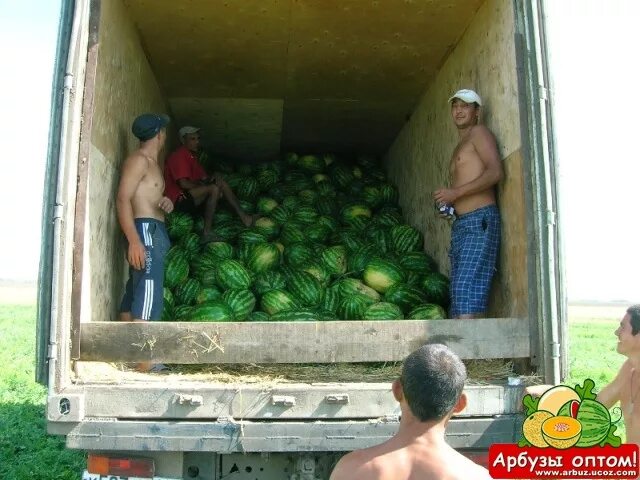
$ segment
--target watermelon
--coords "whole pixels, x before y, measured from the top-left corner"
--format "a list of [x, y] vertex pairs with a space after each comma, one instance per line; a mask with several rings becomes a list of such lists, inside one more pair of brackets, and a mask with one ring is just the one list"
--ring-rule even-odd
[[342, 188], [346, 188], [354, 179], [353, 171], [348, 167], [344, 165], [336, 165], [330, 173], [332, 179], [336, 184]]
[[422, 288], [429, 303], [434, 303], [442, 306], [446, 308], [449, 304], [449, 281], [447, 277], [438, 272], [431, 272], [426, 275], [422, 283]]
[[370, 244], [361, 247], [354, 253], [349, 256], [348, 261], [348, 270], [359, 275], [363, 271], [366, 266], [376, 253], [376, 245]]
[[394, 304], [387, 302], [377, 302], [368, 306], [363, 315], [363, 319], [368, 320], [387, 320], [404, 319], [401, 308]]
[[292, 294], [301, 306], [306, 307], [315, 307], [321, 303], [324, 293], [324, 289], [318, 279], [309, 273], [302, 271], [297, 271], [288, 276], [287, 281], [288, 292]]
[[392, 227], [401, 224], [401, 217], [395, 213], [388, 212], [390, 213], [380, 213], [374, 217], [374, 221], [377, 225], [385, 227]]
[[328, 272], [320, 265], [312, 262], [309, 262], [301, 267], [301, 270], [306, 272], [312, 275], [324, 286], [329, 280], [330, 276]]
[[321, 307], [322, 309], [336, 314], [341, 300], [339, 290], [339, 286], [337, 284], [325, 290], [324, 297], [321, 303]]
[[270, 217], [277, 223], [281, 225], [285, 224], [291, 217], [291, 212], [288, 208], [283, 205], [279, 205], [273, 209], [270, 213]]
[[405, 275], [402, 269], [394, 262], [378, 258], [374, 258], [364, 267], [363, 276], [364, 283], [375, 290], [380, 293], [385, 293], [391, 286], [404, 281]]
[[226, 223], [234, 221], [236, 217], [236, 214], [225, 208], [221, 208], [216, 211], [213, 220], [213, 224], [216, 225], [223, 223]]
[[233, 312], [234, 318], [239, 321], [246, 320], [249, 315], [254, 309], [256, 302], [256, 298], [249, 290], [243, 289], [238, 289], [236, 290], [228, 290], [223, 293], [222, 300], [230, 307]]
[[175, 304], [175, 300], [173, 295], [170, 289], [166, 287], [163, 287], [163, 306], [166, 307], [173, 307]]
[[257, 181], [259, 190], [265, 191], [269, 189], [277, 183], [279, 178], [278, 174], [279, 173], [272, 169], [263, 169], [257, 173], [256, 179]]
[[257, 202], [257, 211], [262, 214], [267, 215], [271, 213], [274, 209], [278, 207], [278, 203], [275, 199], [267, 197], [260, 197]]
[[173, 240], [178, 239], [186, 235], [192, 231], [194, 223], [193, 219], [189, 214], [176, 211], [174, 211], [167, 215], [166, 216], [166, 229], [169, 237]]
[[302, 168], [312, 173], [318, 173], [323, 171], [326, 165], [323, 159], [317, 156], [313, 155], [304, 155], [299, 158], [297, 164]]
[[201, 288], [200, 282], [193, 278], [188, 278], [182, 283], [178, 285], [175, 289], [175, 296], [177, 303], [185, 305], [190, 305], [195, 303], [197, 297], [200, 292]]
[[359, 280], [352, 278], [346, 278], [337, 282], [341, 298], [346, 298], [355, 295], [364, 295], [376, 302], [380, 300], [380, 294], [372, 288], [365, 285]]
[[284, 256], [286, 263], [293, 267], [302, 266], [311, 262], [315, 257], [315, 253], [311, 247], [306, 243], [298, 242], [290, 245], [285, 249]]
[[239, 199], [243, 199], [248, 200], [252, 199], [256, 197], [259, 191], [259, 186], [258, 182], [255, 178], [249, 177], [244, 177], [236, 188], [236, 194]]
[[181, 237], [179, 243], [186, 253], [188, 258], [192, 258], [197, 254], [200, 248], [200, 236], [196, 233], [192, 232]]
[[270, 316], [266, 313], [261, 311], [254, 311], [249, 314], [249, 315], [247, 319], [249, 321], [268, 321], [270, 320]]
[[382, 196], [379, 188], [375, 186], [365, 186], [362, 191], [361, 197], [364, 202], [369, 206], [374, 208], [379, 205], [382, 201]]
[[268, 217], [262, 217], [255, 220], [254, 227], [256, 231], [268, 238], [272, 238], [276, 236], [279, 231], [279, 227], [277, 223], [272, 219]]
[[418, 250], [422, 248], [422, 234], [417, 230], [407, 225], [398, 225], [391, 228], [391, 238], [394, 251], [400, 253], [404, 253]]
[[312, 178], [313, 182], [317, 184], [323, 182], [327, 182], [329, 181], [329, 177], [325, 174], [319, 174], [321, 173], [317, 174], [314, 174]]
[[221, 301], [214, 301], [210, 302], [206, 302], [193, 307], [188, 314], [188, 321], [201, 322], [225, 322], [234, 321], [234, 315], [232, 309], [225, 303]]
[[606, 407], [597, 401], [584, 398], [580, 403], [576, 419], [580, 422], [582, 429], [580, 438], [575, 445], [577, 447], [590, 447], [598, 445], [607, 438], [611, 424], [611, 418], [609, 412]]
[[324, 267], [330, 274], [337, 275], [342, 275], [346, 273], [347, 263], [347, 254], [345, 246], [338, 245], [324, 249], [320, 256], [321, 262]]
[[185, 321], [189, 320], [189, 318], [194, 307], [187, 305], [178, 305], [174, 307], [173, 312], [174, 319], [177, 321]]
[[251, 175], [254, 171], [254, 170], [253, 166], [247, 163], [237, 164], [237, 168], [238, 174], [239, 174], [243, 177], [246, 177]]
[[423, 304], [417, 306], [411, 310], [407, 317], [408, 319], [425, 320], [431, 320], [446, 319], [447, 315], [444, 309], [440, 305], [432, 304]]
[[207, 270], [200, 270], [198, 278], [203, 288], [212, 287], [218, 287], [217, 270], [218, 269], [212, 268]]
[[374, 303], [373, 300], [362, 295], [355, 295], [348, 298], [342, 299], [339, 304], [337, 313], [341, 319], [348, 320], [359, 320], [364, 318], [364, 313], [370, 304]]
[[332, 217], [325, 215], [323, 215], [317, 218], [317, 225], [324, 227], [325, 227], [330, 231], [332, 232], [338, 229], [338, 222]]
[[404, 313], [408, 313], [416, 306], [426, 302], [425, 295], [421, 289], [402, 283], [395, 283], [388, 288], [385, 293], [384, 298], [386, 302], [394, 303], [400, 307]]
[[270, 290], [284, 290], [286, 287], [286, 280], [285, 276], [281, 273], [277, 271], [267, 271], [257, 276], [257, 277], [254, 283], [254, 289], [258, 295], [262, 295]]
[[321, 197], [328, 198], [332, 198], [336, 196], [336, 191], [334, 186], [330, 182], [326, 181], [327, 182], [321, 182], [316, 185], [316, 189]]
[[425, 253], [423, 252], [408, 252], [399, 257], [399, 263], [405, 270], [423, 275], [428, 274], [437, 270], [437, 265], [434, 259]]
[[304, 242], [306, 239], [303, 229], [299, 224], [290, 222], [284, 225], [281, 231], [280, 237], [280, 241], [286, 246], [291, 244], [300, 242]]
[[279, 312], [271, 316], [269, 320], [273, 321], [318, 321], [323, 320], [321, 316], [318, 312], [308, 309], [297, 309], [295, 310], [285, 311]]
[[174, 321], [175, 319], [174, 306], [170, 304], [164, 304], [163, 307], [160, 320], [163, 321]]
[[196, 297], [196, 302], [198, 304], [217, 300], [221, 298], [221, 294], [220, 290], [215, 287], [211, 286], [207, 286], [200, 289], [199, 293]]
[[187, 259], [181, 255], [175, 255], [165, 262], [165, 285], [171, 289], [176, 287], [187, 280], [189, 273], [189, 265]]
[[247, 260], [247, 266], [255, 273], [261, 273], [276, 268], [280, 263], [281, 254], [276, 244], [263, 242], [253, 245], [251, 248]]
[[239, 200], [238, 202], [242, 211], [246, 213], [255, 213], [255, 206], [254, 202], [246, 200]]
[[307, 236], [311, 241], [316, 242], [325, 242], [332, 231], [326, 226], [318, 223], [314, 223], [316, 224], [311, 225], [307, 228], [305, 232]]
[[260, 305], [262, 310], [271, 316], [279, 312], [300, 308], [297, 302], [288, 292], [281, 290], [268, 290], [262, 297]]
[[354, 204], [344, 207], [341, 212], [341, 216], [343, 221], [348, 224], [352, 224], [363, 217], [370, 220], [372, 213], [368, 206], [361, 204]]
[[237, 221], [231, 221], [227, 222], [224, 222], [214, 225], [211, 232], [214, 236], [224, 241], [232, 241], [243, 231], [245, 227]]
[[225, 260], [220, 263], [217, 272], [217, 279], [220, 286], [225, 289], [248, 289], [252, 282], [250, 272], [239, 262], [235, 260]]
[[311, 206], [300, 206], [293, 212], [293, 219], [303, 224], [308, 225], [312, 224], [316, 221], [318, 217], [318, 213], [316, 209]]
[[286, 163], [293, 166], [293, 165], [297, 165], [298, 161], [299, 158], [297, 154], [292, 152], [290, 152], [285, 154], [284, 159]]
[[317, 191], [309, 189], [306, 189], [299, 192], [298, 191], [298, 195], [302, 203], [306, 205], [314, 205], [317, 200], [318, 196], [318, 195]]
[[398, 200], [398, 190], [393, 185], [387, 184], [383, 184], [380, 189], [382, 201], [383, 203], [392, 205], [397, 204]]
[[219, 261], [227, 259], [232, 259], [234, 256], [234, 249], [232, 245], [228, 243], [224, 242], [212, 242], [207, 244], [205, 248], [205, 252], [210, 254]]

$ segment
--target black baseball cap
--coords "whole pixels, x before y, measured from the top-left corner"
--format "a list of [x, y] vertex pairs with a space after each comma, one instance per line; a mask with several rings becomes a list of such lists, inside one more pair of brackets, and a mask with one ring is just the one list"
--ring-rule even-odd
[[163, 128], [171, 121], [167, 115], [161, 114], [146, 113], [137, 117], [134, 121], [131, 129], [133, 134], [141, 141], [146, 141], [154, 137]]

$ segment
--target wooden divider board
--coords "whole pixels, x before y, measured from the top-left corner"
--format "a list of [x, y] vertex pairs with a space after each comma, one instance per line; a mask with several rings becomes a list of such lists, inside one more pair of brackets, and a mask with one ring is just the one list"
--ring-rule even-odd
[[81, 324], [80, 360], [89, 361], [118, 361], [125, 362], [148, 361], [181, 364], [230, 363], [335, 363], [399, 361], [425, 343], [442, 343], [448, 345], [463, 359], [524, 358], [530, 356], [529, 325], [525, 318], [489, 318], [485, 319], [462, 320], [351, 321], [309, 322], [231, 322], [227, 323], [207, 322], [151, 322], [147, 323], [93, 322]]

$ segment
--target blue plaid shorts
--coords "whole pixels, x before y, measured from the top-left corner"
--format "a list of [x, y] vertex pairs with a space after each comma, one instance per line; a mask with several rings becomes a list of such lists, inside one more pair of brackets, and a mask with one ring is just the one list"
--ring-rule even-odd
[[496, 205], [489, 205], [457, 217], [452, 227], [451, 249], [449, 255], [451, 262], [451, 281], [450, 285], [451, 307], [449, 314], [453, 318], [463, 314], [478, 314], [487, 311], [489, 293], [492, 279], [496, 270], [496, 263], [500, 240], [500, 215]]

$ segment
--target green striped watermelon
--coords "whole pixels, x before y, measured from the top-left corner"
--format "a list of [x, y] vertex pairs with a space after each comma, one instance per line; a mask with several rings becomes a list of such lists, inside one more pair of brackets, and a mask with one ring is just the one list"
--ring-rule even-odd
[[291, 218], [292, 214], [288, 208], [283, 205], [279, 205], [273, 209], [270, 213], [270, 217], [278, 224], [283, 225]]
[[346, 248], [342, 244], [324, 249], [320, 256], [321, 262], [323, 266], [330, 274], [337, 275], [342, 275], [346, 273], [347, 263], [347, 255]]
[[253, 245], [250, 250], [247, 260], [247, 266], [255, 273], [260, 273], [279, 267], [281, 255], [280, 251], [275, 244], [263, 242]]
[[307, 243], [297, 242], [299, 243], [294, 243], [287, 246], [284, 253], [284, 257], [287, 264], [293, 267], [298, 267], [310, 263], [315, 257], [315, 252]]
[[321, 303], [324, 293], [324, 289], [319, 281], [312, 275], [303, 271], [296, 271], [287, 278], [287, 284], [288, 290], [295, 298], [302, 307], [315, 307]]
[[402, 220], [401, 216], [396, 213], [387, 212], [389, 213], [381, 213], [375, 216], [374, 219], [375, 224], [382, 226], [391, 227], [401, 224]]
[[175, 304], [175, 300], [173, 295], [170, 289], [166, 287], [163, 287], [163, 306], [166, 307], [170, 307], [172, 308]]
[[314, 242], [318, 242], [322, 243], [326, 241], [332, 231], [326, 226], [318, 223], [314, 223], [316, 224], [311, 225], [307, 228], [305, 232], [307, 237]]
[[272, 187], [278, 182], [279, 178], [278, 172], [272, 169], [263, 169], [257, 173], [256, 178], [258, 185], [259, 190], [266, 191]]
[[260, 305], [262, 310], [271, 316], [279, 312], [296, 309], [299, 305], [292, 295], [282, 290], [270, 290], [263, 294]]
[[213, 226], [211, 233], [216, 237], [226, 242], [233, 241], [245, 228], [242, 224], [234, 220], [235, 221], [222, 222]]
[[324, 297], [321, 303], [321, 308], [325, 310], [329, 311], [336, 314], [341, 300], [339, 290], [339, 285], [337, 284], [333, 286], [326, 289], [325, 292]]
[[160, 320], [163, 321], [174, 321], [175, 319], [174, 306], [169, 304], [164, 304], [163, 307]]
[[267, 197], [260, 197], [257, 202], [257, 211], [263, 215], [267, 215], [271, 213], [274, 209], [278, 207], [278, 203], [275, 199]]
[[323, 182], [327, 182], [329, 181], [329, 177], [325, 174], [319, 174], [321, 173], [317, 174], [314, 174], [312, 178], [313, 182], [317, 184]]
[[368, 244], [370, 245], [365, 245], [360, 248], [354, 253], [349, 256], [348, 261], [348, 271], [359, 275], [370, 261], [374, 257], [377, 252], [377, 247], [373, 244]]
[[383, 184], [380, 189], [382, 199], [382, 203], [395, 205], [398, 201], [398, 191], [396, 187], [392, 185], [388, 184]]
[[200, 236], [196, 233], [192, 232], [181, 237], [179, 243], [186, 253], [188, 258], [193, 258], [197, 254], [200, 249]]
[[188, 278], [187, 280], [180, 284], [176, 287], [174, 292], [177, 303], [186, 305], [190, 305], [196, 302], [196, 299], [201, 289], [200, 282], [194, 278]]
[[346, 278], [338, 281], [340, 297], [345, 298], [355, 295], [364, 295], [376, 302], [380, 300], [380, 294], [372, 288], [365, 285], [358, 279], [350, 278]]
[[348, 224], [352, 224], [358, 219], [362, 218], [371, 219], [372, 213], [369, 207], [365, 205], [361, 204], [354, 204], [344, 207], [341, 212], [341, 216], [343, 221]]
[[197, 304], [213, 301], [220, 299], [222, 295], [219, 289], [213, 286], [206, 286], [201, 289], [196, 297], [196, 302]]
[[375, 186], [370, 185], [364, 187], [361, 195], [364, 202], [371, 207], [377, 207], [382, 201], [382, 196], [379, 188]]
[[419, 250], [422, 248], [422, 234], [417, 230], [407, 225], [398, 225], [391, 228], [391, 236], [393, 248], [395, 252], [402, 253]]
[[290, 222], [283, 226], [279, 237], [281, 242], [286, 246], [291, 244], [300, 242], [304, 242], [306, 239], [302, 226], [296, 223]]
[[352, 169], [344, 165], [337, 165], [331, 170], [330, 174], [333, 181], [342, 188], [346, 188], [355, 178], [353, 174]]
[[394, 304], [387, 302], [378, 302], [370, 305], [367, 308], [364, 312], [363, 318], [366, 320], [389, 320], [404, 319], [401, 308]]
[[426, 302], [426, 297], [421, 289], [402, 283], [397, 283], [390, 286], [385, 293], [384, 298], [385, 302], [393, 303], [397, 305], [406, 313], [410, 312], [416, 306]]
[[298, 166], [312, 173], [317, 173], [322, 172], [325, 168], [325, 163], [323, 159], [315, 155], [305, 155], [298, 158]]
[[249, 177], [244, 177], [240, 182], [236, 190], [236, 194], [238, 198], [243, 199], [250, 200], [256, 197], [260, 189], [258, 182], [255, 178]]
[[254, 309], [257, 300], [251, 291], [244, 289], [239, 289], [237, 290], [228, 290], [223, 293], [222, 300], [230, 307], [233, 312], [235, 320], [241, 321], [246, 320], [248, 316]]
[[366, 266], [363, 272], [363, 277], [364, 283], [375, 290], [380, 293], [384, 293], [392, 286], [404, 281], [405, 275], [401, 267], [394, 262], [378, 258], [373, 258]]
[[374, 302], [371, 298], [360, 295], [355, 295], [348, 298], [342, 299], [339, 304], [337, 313], [341, 319], [348, 320], [359, 320], [363, 319], [365, 310]]
[[220, 261], [227, 259], [232, 259], [234, 256], [234, 248], [231, 244], [224, 242], [212, 242], [207, 244], [205, 248], [205, 252]]
[[285, 311], [279, 312], [271, 316], [269, 320], [278, 322], [283, 321], [289, 322], [292, 321], [318, 321], [322, 320], [321, 316], [317, 312], [313, 310], [307, 309], [297, 309], [295, 310]]
[[254, 229], [261, 234], [270, 239], [278, 235], [280, 229], [277, 223], [272, 219], [268, 217], [261, 217], [256, 220], [254, 224]]
[[166, 215], [166, 227], [168, 235], [172, 240], [178, 239], [186, 235], [192, 231], [194, 224], [193, 218], [188, 214], [182, 212], [174, 211]]
[[198, 277], [197, 277], [200, 281], [202, 286], [206, 288], [207, 287], [218, 287], [217, 272], [217, 268], [212, 268], [207, 270], [201, 270]]
[[438, 272], [432, 272], [427, 274], [422, 282], [422, 288], [428, 302], [440, 305], [446, 308], [449, 304], [449, 279], [444, 275]]
[[316, 263], [310, 262], [300, 268], [301, 270], [306, 272], [312, 275], [324, 286], [329, 280], [330, 276], [328, 272], [320, 265]]
[[239, 262], [235, 260], [225, 260], [220, 263], [217, 273], [218, 284], [225, 289], [245, 289], [249, 288], [252, 282], [251, 276], [248, 270]]
[[317, 219], [319, 215], [316, 209], [311, 206], [306, 205], [297, 207], [293, 214], [293, 219], [298, 222], [307, 225], [313, 224]]
[[318, 194], [317, 191], [310, 189], [306, 189], [299, 192], [298, 191], [298, 196], [303, 204], [306, 205], [314, 205], [318, 198]]
[[425, 253], [423, 252], [408, 252], [400, 256], [399, 261], [400, 264], [405, 270], [417, 273], [421, 275], [425, 275], [432, 272], [437, 271], [437, 265], [434, 259]]
[[411, 310], [407, 317], [408, 319], [425, 320], [431, 320], [444, 319], [448, 317], [445, 311], [440, 305], [432, 304], [422, 304], [417, 306]]
[[249, 314], [249, 315], [247, 319], [248, 321], [255, 322], [262, 321], [262, 322], [270, 320], [270, 316], [266, 313], [261, 311], [254, 311]]
[[318, 217], [317, 221], [317, 225], [319, 225], [325, 227], [330, 231], [332, 232], [337, 230], [339, 226], [338, 221], [334, 218], [327, 215], [323, 215]]
[[286, 279], [284, 275], [280, 272], [276, 271], [267, 271], [257, 276], [257, 277], [254, 283], [254, 289], [258, 295], [262, 295], [270, 290], [284, 290], [286, 287]]
[[173, 310], [173, 313], [176, 321], [187, 321], [189, 318], [193, 307], [188, 305], [176, 305]]
[[189, 265], [187, 259], [182, 255], [173, 255], [165, 264], [165, 280], [164, 284], [171, 289], [176, 287], [187, 280], [189, 273]]
[[234, 321], [234, 315], [232, 309], [225, 303], [221, 301], [215, 301], [211, 302], [206, 302], [193, 307], [188, 314], [188, 321], [199, 322], [225, 322]]

